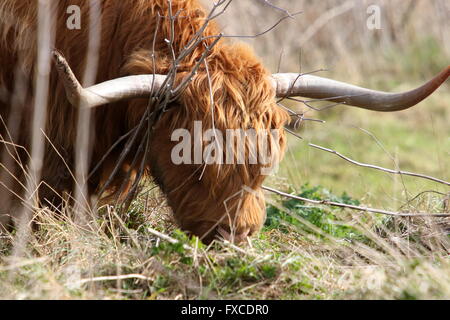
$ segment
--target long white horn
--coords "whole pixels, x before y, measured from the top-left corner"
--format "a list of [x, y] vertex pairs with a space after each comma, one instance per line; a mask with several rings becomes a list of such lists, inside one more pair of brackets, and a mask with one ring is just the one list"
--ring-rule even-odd
[[401, 93], [391, 93], [372, 90], [312, 75], [306, 75], [291, 73], [272, 75], [272, 79], [273, 85], [276, 89], [276, 95], [278, 98], [299, 96], [316, 99], [323, 99], [329, 101], [341, 103], [348, 105], [371, 110], [387, 112], [403, 110], [411, 107], [417, 104], [423, 100], [436, 90], [450, 75], [450, 66], [449, 66], [432, 79], [423, 85], [410, 91]]
[[68, 99], [73, 106], [78, 107], [94, 108], [102, 105], [135, 98], [146, 98], [157, 92], [163, 85], [166, 79], [166, 75], [140, 75], [123, 77], [104, 82], [87, 88], [83, 88], [75, 76], [65, 58], [58, 51], [53, 51], [53, 56], [59, 76], [63, 83], [66, 93]]

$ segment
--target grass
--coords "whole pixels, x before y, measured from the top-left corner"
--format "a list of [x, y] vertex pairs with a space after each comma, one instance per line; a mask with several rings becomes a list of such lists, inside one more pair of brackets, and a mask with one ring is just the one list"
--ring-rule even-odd
[[[332, 154], [311, 148], [307, 143], [312, 143], [335, 150], [355, 160], [388, 168], [422, 173], [446, 180], [450, 179], [450, 164], [448, 160], [448, 152], [450, 146], [448, 122], [450, 118], [443, 105], [440, 109], [434, 108], [432, 103], [439, 103], [434, 98], [414, 110], [406, 111], [396, 115], [375, 114], [365, 111], [347, 110], [327, 119], [327, 124], [307, 123], [300, 133], [305, 141], [292, 140], [284, 165], [279, 175], [285, 177], [293, 184], [298, 186], [306, 182], [324, 185], [339, 193], [351, 190], [353, 196], [365, 202], [388, 207], [402, 202], [423, 190], [433, 190], [448, 193], [448, 188], [423, 179], [397, 176], [370, 169], [355, 166]], [[447, 92], [442, 92], [443, 99], [450, 98]]]
[[[208, 246], [176, 229], [164, 200], [156, 189], [137, 197], [127, 215], [119, 217], [109, 206], [99, 209], [95, 231], [79, 229], [69, 218], [58, 220], [47, 208], [35, 212], [40, 227], [30, 240], [26, 258], [11, 261], [12, 235], [0, 238], [0, 299], [347, 299], [450, 299], [450, 234], [449, 219], [397, 218], [321, 206], [311, 206], [301, 202], [268, 195], [267, 221], [262, 231], [247, 244], [237, 247], [227, 242], [216, 242]], [[449, 87], [446, 83], [437, 93], [416, 108], [395, 114], [382, 114], [340, 107], [327, 112], [308, 112], [308, 117], [326, 120], [325, 124], [305, 121], [299, 131], [304, 141], [289, 137], [289, 149], [277, 175], [268, 179], [266, 183], [287, 192], [312, 198], [413, 212], [449, 212], [449, 205], [444, 203], [449, 188], [423, 179], [396, 176], [352, 165], [334, 155], [307, 146], [309, 142], [333, 149], [360, 162], [421, 173], [450, 181], [450, 130]], [[396, 91], [412, 88], [449, 63], [449, 53], [443, 44], [448, 36], [439, 32], [450, 19], [440, 19], [437, 10], [442, 2], [419, 3], [402, 29], [396, 29], [396, 39], [386, 36], [387, 28], [376, 34], [348, 36], [357, 29], [359, 9], [336, 18], [319, 31], [304, 51], [303, 68], [310, 71], [324, 66], [332, 66], [327, 76], [377, 88]], [[295, 45], [297, 35], [292, 26], [282, 25], [264, 38], [250, 40], [274, 71], [278, 63], [272, 48], [286, 48], [283, 69], [298, 68], [298, 49]], [[256, 2], [239, 2], [240, 6], [230, 7], [230, 14], [243, 24], [224, 21], [230, 34], [253, 34], [263, 29], [267, 20], [243, 18], [245, 14], [256, 17], [262, 14]], [[305, 9], [295, 26], [295, 30], [304, 30], [323, 12], [336, 5], [337, 1], [324, 1], [311, 8], [306, 1], [296, 1], [292, 10]], [[408, 4], [392, 2], [385, 10], [392, 13], [388, 18], [389, 25], [398, 25]], [[278, 15], [266, 10], [268, 20]], [[163, 239], [156, 236], [158, 232], [167, 236]], [[306, 110], [304, 106], [291, 106]], [[416, 32], [419, 28], [428, 32]]]

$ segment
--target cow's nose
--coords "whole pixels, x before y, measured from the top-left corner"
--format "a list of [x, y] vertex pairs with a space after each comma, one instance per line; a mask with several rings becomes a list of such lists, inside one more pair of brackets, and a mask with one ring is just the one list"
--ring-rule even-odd
[[241, 243], [247, 240], [247, 238], [250, 234], [250, 228], [244, 229], [243, 231], [237, 232], [230, 232], [226, 230], [226, 229], [220, 226], [217, 230], [221, 237], [226, 240], [232, 243], [237, 243], [235, 244]]

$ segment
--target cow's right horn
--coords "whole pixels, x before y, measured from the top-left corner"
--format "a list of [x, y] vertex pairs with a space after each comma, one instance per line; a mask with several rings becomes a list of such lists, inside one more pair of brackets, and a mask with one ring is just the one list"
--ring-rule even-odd
[[450, 75], [450, 66], [449, 66], [432, 79], [423, 85], [410, 91], [401, 93], [391, 93], [367, 89], [341, 82], [312, 75], [308, 75], [292, 73], [278, 74], [272, 75], [272, 82], [275, 89], [277, 97], [282, 98], [297, 96], [330, 101], [375, 111], [382, 111], [387, 112], [403, 110], [411, 107], [417, 104], [423, 100], [436, 90]]

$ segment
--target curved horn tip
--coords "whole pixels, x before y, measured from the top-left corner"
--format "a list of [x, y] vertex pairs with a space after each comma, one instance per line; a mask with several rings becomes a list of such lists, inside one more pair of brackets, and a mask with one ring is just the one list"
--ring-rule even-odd
[[448, 78], [450, 77], [450, 65], [448, 66], [441, 71], [439, 75], [438, 74], [438, 78], [439, 76], [440, 74], [440, 76], [443, 80], [444, 81]]
[[445, 82], [450, 76], [450, 65], [448, 66], [438, 74], [435, 78], [439, 80], [441, 84]]
[[74, 106], [78, 106], [81, 98], [82, 98], [84, 89], [82, 87], [62, 53], [56, 49], [53, 49], [51, 52], [57, 71], [59, 77], [63, 85], [66, 92], [66, 95], [70, 103]]
[[450, 65], [448, 66], [447, 67], [447, 68], [445, 72], [447, 79], [450, 75]]

